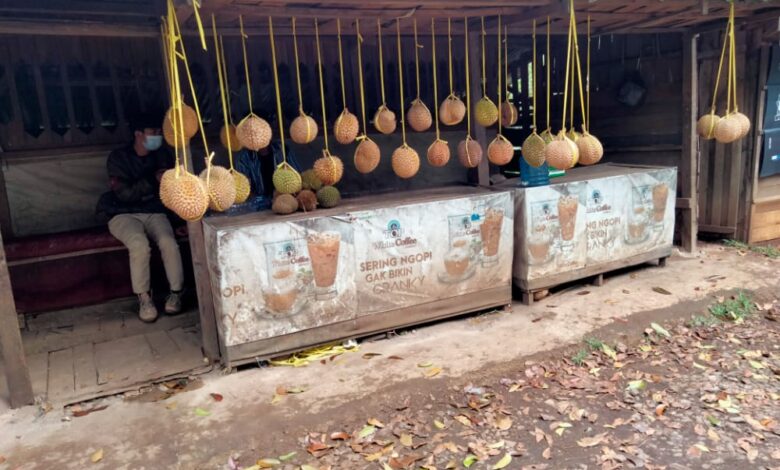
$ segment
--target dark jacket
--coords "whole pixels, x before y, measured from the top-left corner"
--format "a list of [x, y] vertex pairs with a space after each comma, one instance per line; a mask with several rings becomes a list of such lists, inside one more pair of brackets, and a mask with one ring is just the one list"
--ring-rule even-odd
[[119, 214], [128, 213], [162, 213], [166, 211], [160, 200], [157, 176], [158, 171], [172, 168], [174, 163], [171, 153], [164, 147], [152, 152], [145, 156], [140, 156], [136, 153], [132, 144], [112, 151], [107, 160], [107, 167], [111, 191], [104, 193], [98, 202], [97, 214], [109, 217]]
[[[272, 180], [272, 175], [276, 168], [283, 160], [283, 156], [280, 144], [278, 140], [273, 140], [269, 146], [272, 156], [267, 154], [265, 155], [245, 149], [241, 150], [236, 157], [234, 162], [236, 170], [242, 173], [248, 177], [250, 181], [252, 193], [257, 196], [264, 196], [271, 199], [274, 190]], [[286, 147], [287, 161], [295, 169], [300, 172], [302, 168], [289, 144]]]

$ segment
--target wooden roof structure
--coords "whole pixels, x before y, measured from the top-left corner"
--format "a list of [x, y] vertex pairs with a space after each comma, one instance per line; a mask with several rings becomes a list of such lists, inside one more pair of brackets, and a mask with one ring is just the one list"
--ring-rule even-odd
[[[299, 1], [273, 0], [174, 0], [178, 15], [186, 31], [193, 34], [196, 30], [192, 1], [200, 2], [202, 17], [207, 19], [213, 13], [223, 34], [238, 34], [238, 15], [245, 17], [249, 30], [264, 31], [262, 19], [270, 15], [277, 17], [320, 18], [323, 34], [335, 34], [335, 19], [383, 19], [389, 24], [395, 18], [415, 18], [426, 21], [433, 18], [486, 16], [487, 29], [495, 27], [495, 17], [500, 14], [512, 30], [519, 33], [530, 31], [532, 20], [543, 21], [549, 16], [553, 23], [553, 32], [565, 34], [567, 30], [568, 0], [367, 0]], [[159, 34], [159, 20], [165, 9], [165, 0], [4, 0], [0, 5], [0, 33], [31, 34], [74, 34], [100, 36], [150, 36]], [[721, 27], [728, 14], [728, 0], [652, 0], [627, 2], [623, 0], [574, 0], [578, 21], [584, 23], [590, 14], [594, 34], [679, 32], [685, 30]], [[780, 5], [774, 0], [736, 0], [736, 16], [741, 25], [751, 25], [778, 21]], [[289, 34], [289, 26], [280, 23], [277, 33]], [[302, 24], [301, 33], [307, 34], [306, 26]]]

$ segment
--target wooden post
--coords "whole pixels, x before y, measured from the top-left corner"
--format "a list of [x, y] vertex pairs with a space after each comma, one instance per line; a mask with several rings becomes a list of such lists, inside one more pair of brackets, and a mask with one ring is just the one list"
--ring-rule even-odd
[[22, 343], [21, 335], [18, 321], [2, 239], [0, 235], [0, 354], [3, 359], [6, 378], [9, 390], [9, 403], [12, 408], [16, 408], [34, 403], [34, 397], [30, 375]]
[[477, 182], [479, 186], [490, 186], [490, 173], [489, 162], [487, 158], [487, 147], [488, 143], [486, 129], [476, 123], [475, 114], [475, 104], [482, 97], [481, 79], [481, 31], [480, 27], [476, 26], [472, 29], [470, 24], [469, 39], [470, 66], [471, 96], [471, 119], [473, 136], [479, 143], [483, 150], [483, 157], [480, 163], [476, 169]]
[[188, 222], [188, 233], [195, 279], [199, 313], [203, 352], [210, 360], [220, 360], [220, 354], [216, 320], [209, 272], [207, 266], [205, 240], [204, 239], [202, 221]]
[[698, 87], [697, 52], [696, 45], [698, 35], [688, 32], [683, 34], [682, 111], [683, 119], [682, 142], [682, 149], [678, 171], [678, 176], [680, 180], [680, 198], [689, 198], [690, 204], [682, 208], [681, 227], [681, 241], [683, 250], [693, 253], [696, 249], [698, 226], [698, 177], [698, 140], [696, 132], [696, 126], [698, 111], [697, 107]]

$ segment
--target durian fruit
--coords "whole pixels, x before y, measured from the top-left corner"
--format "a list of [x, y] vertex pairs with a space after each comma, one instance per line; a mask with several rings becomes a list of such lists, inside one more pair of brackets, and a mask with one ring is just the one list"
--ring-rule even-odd
[[318, 178], [319, 178], [323, 185], [333, 185], [339, 182], [343, 175], [343, 162], [339, 157], [331, 155], [328, 150], [323, 150], [323, 156], [318, 159], [314, 162], [314, 171]]
[[[528, 136], [522, 144], [521, 153], [524, 159], [530, 166], [538, 168], [538, 167], [542, 166], [545, 161], [545, 148], [547, 144], [543, 138], [535, 131]], [[550, 131], [546, 131], [548, 136]]]
[[469, 135], [459, 143], [457, 151], [459, 159], [462, 165], [468, 168], [476, 168], [482, 160], [483, 151], [481, 145]]
[[385, 104], [382, 104], [376, 112], [373, 119], [374, 126], [379, 133], [390, 134], [394, 132], [397, 125], [395, 113], [388, 108]]
[[333, 130], [336, 140], [341, 144], [346, 145], [352, 143], [357, 136], [359, 129], [359, 123], [357, 117], [345, 108], [335, 121]]
[[237, 190], [234, 177], [229, 170], [221, 166], [208, 165], [199, 176], [208, 192], [209, 199], [208, 206], [210, 210], [221, 212], [226, 210], [234, 204], [236, 199]]
[[579, 159], [579, 149], [577, 145], [574, 140], [572, 140], [568, 135], [564, 137], [566, 141], [569, 145], [572, 150], [572, 153], [574, 160], [572, 167], [576, 165], [578, 163]]
[[709, 113], [700, 117], [697, 123], [697, 132], [700, 137], [706, 140], [710, 140], [715, 138], [714, 132], [717, 125], [721, 118], [717, 115], [713, 113]]
[[271, 140], [272, 134], [271, 128], [267, 121], [254, 114], [251, 114], [246, 117], [237, 125], [236, 132], [238, 140], [243, 147], [253, 151], [257, 151], [268, 146]]
[[250, 194], [251, 190], [251, 185], [249, 180], [246, 175], [234, 169], [230, 170], [233, 176], [236, 189], [236, 196], [235, 201], [237, 204], [244, 203], [248, 198]]
[[749, 118], [744, 114], [740, 112], [736, 111], [736, 112], [732, 113], [733, 118], [738, 122], [741, 128], [741, 131], [738, 138], [739, 139], [743, 138], [748, 135], [751, 127], [751, 122]]
[[272, 180], [275, 190], [280, 194], [293, 194], [299, 192], [302, 188], [302, 177], [293, 167], [286, 162], [283, 162], [278, 165], [272, 176]]
[[378, 166], [380, 159], [380, 149], [376, 143], [371, 139], [369, 137], [365, 136], [356, 147], [354, 155], [354, 163], [356, 168], [360, 173], [365, 174], [372, 172]]
[[446, 165], [450, 158], [450, 149], [447, 142], [441, 139], [436, 139], [428, 148], [427, 153], [427, 157], [429, 164], [435, 167], [442, 167]]
[[432, 124], [432, 115], [426, 104], [417, 97], [412, 103], [407, 113], [407, 121], [414, 130], [418, 132], [423, 132], [429, 129]]
[[302, 178], [302, 188], [311, 190], [316, 192], [318, 190], [324, 185], [313, 169], [308, 169], [303, 172], [301, 176]]
[[728, 114], [719, 120], [715, 126], [714, 135], [716, 140], [721, 143], [731, 143], [739, 139], [742, 129], [742, 125], [738, 118], [735, 118], [733, 114]]
[[514, 150], [513, 146], [506, 137], [499, 133], [490, 143], [487, 148], [488, 160], [493, 164], [501, 166], [505, 165], [511, 161], [514, 155]]
[[394, 150], [391, 158], [392, 168], [396, 175], [404, 179], [412, 178], [419, 170], [420, 166], [420, 161], [418, 153], [411, 147], [405, 143]]
[[574, 129], [570, 129], [566, 134], [569, 139], [576, 143], [580, 137], [582, 135]]
[[204, 184], [197, 176], [181, 169], [174, 168], [165, 171], [160, 182], [160, 197], [164, 206], [174, 212], [181, 218], [187, 221], [195, 221], [201, 219], [208, 208], [209, 202], [209, 197]]
[[545, 158], [548, 164], [554, 168], [560, 170], [564, 170], [572, 168], [576, 163], [573, 147], [576, 148], [576, 144], [566, 137], [564, 132], [562, 130], [545, 148]]
[[439, 118], [443, 125], [452, 126], [459, 124], [464, 119], [466, 111], [466, 107], [462, 100], [454, 94], [449, 94], [442, 102], [439, 109]]
[[496, 106], [489, 97], [483, 96], [477, 103], [475, 107], [475, 117], [478, 124], [484, 127], [489, 127], [496, 123], [498, 116], [498, 110]]
[[307, 115], [300, 110], [299, 115], [292, 122], [290, 126], [290, 132], [291, 138], [295, 143], [303, 145], [311, 143], [316, 138], [318, 131], [318, 126], [316, 121], [312, 117]]
[[541, 134], [539, 134], [545, 142], [545, 145], [548, 144], [554, 140], [554, 136], [552, 133], [550, 128], [546, 128]]
[[578, 163], [585, 165], [591, 165], [600, 161], [603, 156], [604, 151], [601, 142], [594, 136], [585, 130], [576, 143], [579, 151], [579, 158]]
[[[196, 111], [191, 107], [186, 104], [182, 104], [181, 113], [183, 121], [184, 134], [187, 140], [193, 137], [198, 132], [199, 128], [198, 120]], [[179, 113], [177, 107], [172, 107], [166, 112], [163, 125], [167, 124], [173, 128], [179, 129], [178, 123]]]
[[334, 207], [340, 203], [341, 197], [339, 190], [333, 186], [323, 186], [316, 194], [319, 205], [324, 208], [330, 208]]
[[299, 205], [299, 209], [305, 212], [310, 212], [315, 210], [318, 203], [316, 195], [313, 191], [306, 189], [302, 190], [296, 197]]
[[230, 139], [230, 150], [234, 152], [240, 151], [242, 148], [242, 146], [238, 139], [236, 132], [236, 127], [231, 124], [229, 125], [223, 125], [220, 131], [220, 136], [219, 134], [220, 141], [224, 148], [228, 149], [228, 132]]
[[502, 126], [512, 126], [516, 124], [519, 118], [519, 114], [517, 109], [515, 105], [511, 102], [507, 101], [503, 101], [500, 106], [500, 110], [502, 118]]
[[[172, 125], [170, 121], [166, 118], [163, 121], [162, 130], [163, 136], [165, 141], [171, 146], [175, 148], [182, 149], [181, 135], [177, 139]], [[190, 138], [185, 138], [184, 146], [188, 146]]]
[[290, 214], [296, 212], [298, 209], [298, 201], [293, 195], [289, 194], [280, 194], [274, 198], [271, 209], [275, 213], [282, 215]]

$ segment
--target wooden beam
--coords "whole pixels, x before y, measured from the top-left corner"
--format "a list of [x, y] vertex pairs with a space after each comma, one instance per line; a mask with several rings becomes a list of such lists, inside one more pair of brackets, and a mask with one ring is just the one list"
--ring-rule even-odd
[[123, 24], [116, 24], [100, 22], [75, 22], [16, 20], [0, 20], [0, 34], [25, 35], [87, 36], [92, 37], [96, 36], [103, 37], [155, 37], [160, 35], [159, 25]]
[[30, 375], [23, 346], [10, 280], [3, 243], [0, 235], [0, 356], [2, 357], [9, 391], [9, 403], [12, 408], [16, 408], [34, 403], [34, 397]]
[[682, 114], [683, 118], [682, 143], [683, 147], [678, 170], [678, 176], [680, 180], [680, 198], [690, 198], [690, 208], [683, 209], [681, 220], [681, 238], [683, 251], [696, 252], [698, 213], [698, 181], [697, 176], [698, 158], [696, 126], [698, 110], [698, 73], [696, 35], [687, 32], [682, 39], [683, 54], [682, 63], [683, 70], [682, 77]]

